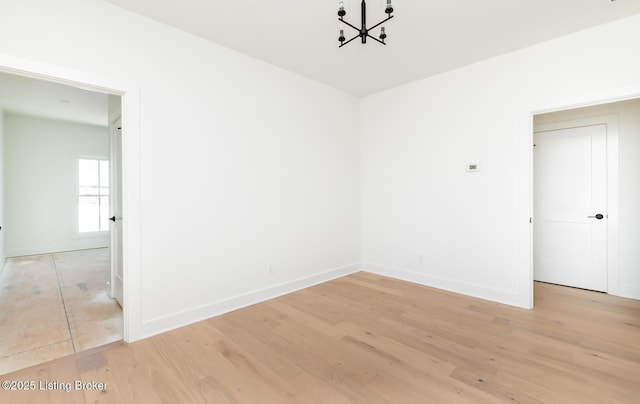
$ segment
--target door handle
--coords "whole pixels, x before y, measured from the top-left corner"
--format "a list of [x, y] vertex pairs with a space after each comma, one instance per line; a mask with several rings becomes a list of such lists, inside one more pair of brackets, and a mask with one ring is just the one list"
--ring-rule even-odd
[[115, 216], [111, 216], [113, 217], [109, 218], [109, 220], [115, 222], [116, 221], [116, 217]]
[[604, 215], [599, 213], [593, 216], [586, 216], [589, 218], [595, 218], [599, 220], [603, 219], [604, 217]]

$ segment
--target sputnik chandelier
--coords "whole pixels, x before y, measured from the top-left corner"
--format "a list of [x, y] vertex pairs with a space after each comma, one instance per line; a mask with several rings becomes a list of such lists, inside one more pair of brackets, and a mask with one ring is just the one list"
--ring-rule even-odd
[[359, 28], [344, 20], [346, 13], [343, 0], [339, 1], [339, 8], [338, 12], [339, 20], [342, 24], [345, 24], [358, 32], [359, 33], [347, 41], [344, 35], [344, 29], [340, 28], [340, 34], [338, 39], [340, 43], [339, 48], [347, 44], [360, 36], [362, 44], [365, 44], [368, 37], [386, 46], [385, 39], [387, 36], [384, 27], [381, 27], [379, 39], [370, 35], [369, 32], [394, 17], [391, 15], [394, 10], [391, 4], [391, 0], [387, 0], [385, 12], [388, 17], [382, 21], [369, 28], [366, 27], [366, 4], [365, 0], [362, 0], [361, 5], [361, 27]]

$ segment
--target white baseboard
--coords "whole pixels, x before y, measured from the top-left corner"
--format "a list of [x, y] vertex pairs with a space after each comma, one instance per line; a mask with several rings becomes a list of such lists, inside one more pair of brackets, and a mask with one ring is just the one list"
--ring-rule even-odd
[[406, 270], [368, 263], [364, 263], [362, 267], [363, 271], [375, 274], [389, 277], [431, 287], [474, 297], [482, 299], [518, 307], [527, 308], [521, 305], [523, 299], [517, 293], [489, 288], [484, 286], [461, 282], [457, 280], [450, 279], [412, 272]]
[[616, 296], [640, 300], [640, 285], [624, 285], [619, 288], [618, 293], [616, 293]]
[[104, 248], [109, 247], [109, 242], [107, 238], [106, 241], [101, 241], [93, 243], [80, 244], [76, 245], [72, 244], [62, 244], [43, 247], [39, 247], [6, 251], [6, 257], [19, 257], [54, 253], [59, 252], [75, 251], [91, 249]]
[[286, 282], [276, 285], [198, 307], [184, 311], [142, 322], [141, 338], [145, 338], [204, 320], [275, 298], [287, 294], [338, 278], [361, 271], [361, 264], [357, 263]]

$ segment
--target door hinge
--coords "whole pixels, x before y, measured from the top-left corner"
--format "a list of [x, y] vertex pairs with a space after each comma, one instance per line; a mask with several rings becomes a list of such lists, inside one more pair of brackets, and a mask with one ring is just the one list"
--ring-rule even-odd
[[529, 222], [530, 223], [532, 223], [532, 217], [530, 217]]

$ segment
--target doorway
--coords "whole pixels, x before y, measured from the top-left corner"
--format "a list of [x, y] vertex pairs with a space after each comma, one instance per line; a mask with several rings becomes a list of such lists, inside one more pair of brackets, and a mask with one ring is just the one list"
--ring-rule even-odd
[[[640, 98], [535, 115], [534, 119], [533, 182], [533, 279], [558, 284], [601, 291], [612, 295], [640, 299], [640, 253], [636, 247], [640, 237], [640, 216], [637, 212], [640, 198]], [[546, 167], [544, 148], [555, 142], [568, 149], [551, 158], [552, 162]], [[597, 263], [600, 269], [599, 282], [579, 280], [582, 275], [596, 273], [593, 267]], [[561, 209], [573, 205], [581, 205], [572, 218]], [[545, 207], [545, 199], [550, 195], [556, 197], [555, 204], [566, 206]], [[588, 178], [588, 187], [584, 186]]]
[[[12, 160], [4, 172], [4, 178], [12, 178], [25, 171], [32, 171], [35, 182], [26, 181], [22, 176], [2, 183], [11, 187], [11, 203], [2, 207], [8, 210], [3, 227], [4, 242], [8, 247], [1, 250], [8, 258], [2, 274], [3, 316], [9, 326], [3, 328], [1, 373], [94, 347], [123, 338], [122, 310], [108, 295], [108, 281], [111, 271], [109, 235], [114, 233], [106, 220], [110, 205], [115, 206], [108, 190], [122, 188], [120, 177], [109, 175], [109, 154], [122, 155], [121, 150], [113, 151], [106, 123], [111, 115], [121, 115], [121, 110], [108, 111], [107, 95], [57, 83], [0, 72], [2, 78], [4, 128], [3, 140], [10, 139], [9, 146], [4, 152], [3, 160]], [[37, 190], [20, 201], [20, 188], [30, 188]], [[21, 159], [31, 162], [31, 170], [15, 162]], [[31, 227], [24, 218], [38, 216]], [[10, 328], [18, 337], [10, 337]], [[29, 310], [36, 314], [23, 316]], [[40, 226], [48, 222], [46, 231]]]
[[122, 272], [125, 285], [122, 298], [127, 302], [123, 308], [124, 342], [133, 342], [142, 338], [144, 334], [142, 306], [141, 263], [141, 177], [140, 160], [141, 150], [140, 127], [140, 89], [138, 83], [111, 77], [109, 73], [101, 73], [73, 70], [60, 66], [48, 64], [37, 61], [0, 53], [0, 72], [15, 74], [74, 86], [120, 97], [122, 104], [122, 183], [123, 187], [122, 200], [123, 217], [122, 228], [123, 239], [122, 244]]

